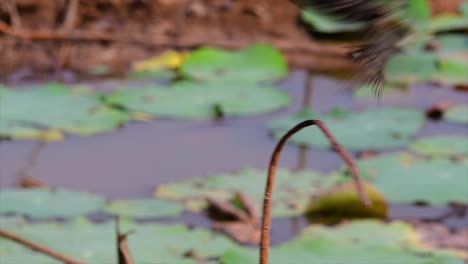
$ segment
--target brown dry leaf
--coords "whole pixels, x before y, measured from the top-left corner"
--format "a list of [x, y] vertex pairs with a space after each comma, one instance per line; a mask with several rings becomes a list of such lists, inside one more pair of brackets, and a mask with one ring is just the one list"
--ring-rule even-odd
[[418, 232], [420, 234], [421, 240], [424, 244], [431, 247], [442, 248], [456, 251], [465, 252], [466, 256], [464, 257], [468, 257], [468, 237], [468, 227], [465, 227], [454, 230], [450, 230], [447, 226], [439, 223], [433, 223], [415, 222], [411, 224]]
[[213, 228], [222, 232], [229, 236], [233, 239], [240, 243], [248, 243], [257, 244], [260, 240], [260, 231], [258, 219], [258, 210], [251, 198], [241, 193], [237, 193], [235, 197], [231, 201], [227, 201], [210, 198], [207, 198], [208, 206], [208, 215], [213, 221]]
[[20, 178], [19, 183], [20, 187], [25, 188], [47, 188], [49, 187], [48, 184], [40, 180], [30, 176], [25, 176]]

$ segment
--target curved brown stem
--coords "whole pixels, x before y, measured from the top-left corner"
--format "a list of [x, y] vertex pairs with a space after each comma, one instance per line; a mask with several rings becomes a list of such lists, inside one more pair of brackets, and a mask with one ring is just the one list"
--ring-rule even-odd
[[64, 263], [69, 264], [86, 264], [86, 263], [51, 249], [45, 246], [32, 241], [22, 237], [18, 235], [1, 228], [0, 229], [0, 237], [3, 237], [7, 239], [12, 240], [29, 248], [49, 256]]
[[349, 153], [339, 144], [323, 122], [319, 120], [307, 120], [298, 124], [287, 132], [280, 140], [276, 146], [272, 154], [269, 166], [267, 180], [265, 189], [263, 207], [262, 224], [260, 248], [260, 264], [268, 264], [269, 249], [270, 243], [271, 210], [272, 204], [271, 202], [276, 170], [281, 150], [288, 139], [294, 134], [304, 128], [315, 124], [324, 134], [332, 145], [332, 148], [336, 150], [350, 168], [358, 192], [363, 203], [367, 206], [372, 205], [369, 198], [363, 187], [355, 161]]

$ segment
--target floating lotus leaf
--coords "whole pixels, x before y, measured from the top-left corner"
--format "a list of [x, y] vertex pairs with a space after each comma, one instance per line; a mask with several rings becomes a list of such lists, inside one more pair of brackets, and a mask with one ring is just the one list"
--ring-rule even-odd
[[396, 55], [389, 59], [385, 67], [385, 77], [389, 82], [402, 83], [409, 83], [417, 81], [425, 81], [429, 80], [436, 74], [437, 70], [437, 58], [436, 54], [428, 53], [424, 53], [422, 54], [408, 54], [406, 55], [402, 54]]
[[187, 78], [202, 81], [224, 80], [230, 82], [237, 82], [248, 81], [252, 82], [274, 80], [284, 77], [287, 73], [287, 65], [285, 60], [281, 53], [276, 49], [269, 45], [263, 44], [256, 44], [241, 50], [235, 51], [226, 51], [216, 48], [211, 48], [207, 47], [198, 49], [189, 54], [181, 66], [180, 73]]
[[132, 111], [143, 112], [160, 117], [184, 119], [197, 119], [215, 117], [218, 115], [231, 116], [241, 116], [271, 112], [286, 106], [290, 103], [290, 97], [284, 92], [276, 88], [259, 86], [251, 83], [240, 83], [212, 82], [203, 84], [194, 82], [183, 81], [176, 83], [169, 87], [151, 86], [138, 89], [122, 89], [115, 92], [109, 96], [108, 101], [114, 104], [120, 105]]
[[309, 7], [302, 11], [302, 19], [312, 27], [316, 31], [322, 33], [326, 33], [330, 34], [334, 33], [353, 32], [362, 30], [366, 27], [366, 23], [356, 22], [351, 22], [343, 20], [336, 16], [327, 15], [320, 11], [310, 7]]
[[[187, 208], [193, 210], [201, 210], [207, 206], [203, 199], [207, 197], [228, 200], [234, 197], [236, 192], [242, 192], [254, 200], [258, 206], [262, 201], [267, 172], [254, 169], [245, 169], [233, 174], [224, 174], [216, 175], [160, 185], [156, 188], [155, 195], [160, 198], [185, 202]], [[327, 177], [313, 171], [294, 173], [281, 169], [278, 169], [273, 198], [273, 204], [272, 215], [278, 217], [284, 217], [298, 215], [304, 212], [312, 195], [317, 194], [320, 189], [332, 186], [338, 181], [333, 177]], [[192, 207], [195, 203], [196, 207]]]
[[450, 135], [440, 135], [438, 136], [434, 136], [422, 138], [412, 143], [411, 147], [410, 145], [411, 150], [421, 154], [437, 156], [463, 155], [468, 155], [468, 137], [464, 136]]
[[456, 122], [454, 123], [468, 124], [468, 104], [461, 104], [453, 107], [449, 109], [445, 112], [444, 117], [447, 121]]
[[0, 189], [0, 214], [16, 214], [25, 215], [36, 218], [70, 217], [83, 215], [94, 212], [105, 206], [105, 199], [99, 196], [83, 192], [79, 192], [61, 189]]
[[[396, 107], [392, 108], [387, 108], [369, 109], [365, 111], [352, 113], [346, 113], [339, 117], [331, 112], [325, 115], [320, 115], [317, 117], [324, 122], [342, 145], [346, 148], [352, 150], [367, 150], [380, 149], [405, 146], [409, 143], [409, 137], [418, 131], [422, 125], [424, 120], [423, 113], [418, 110], [401, 107]], [[300, 131], [289, 140], [296, 144], [314, 147], [327, 148], [331, 146], [319, 129], [314, 127]], [[297, 114], [290, 117], [278, 118], [273, 119], [268, 125], [276, 137], [281, 137], [291, 128], [300, 121], [311, 118], [317, 118], [315, 114], [308, 114], [302, 111]]]
[[415, 157], [405, 153], [393, 153], [391, 154], [384, 154], [372, 159], [368, 159], [358, 162], [360, 169], [365, 177], [369, 179], [385, 197], [388, 201], [393, 202], [411, 203], [412, 202], [426, 202], [437, 205], [451, 202], [468, 203], [468, 175], [466, 172], [468, 168], [467, 164], [462, 162], [453, 162], [449, 160], [442, 159], [436, 160], [429, 160]]
[[115, 200], [111, 202], [106, 206], [105, 211], [111, 214], [129, 217], [140, 218], [163, 217], [171, 217], [179, 215], [183, 212], [183, 208], [180, 204], [175, 202], [155, 199], [134, 199], [130, 200]]
[[444, 55], [454, 53], [456, 54], [462, 52], [468, 52], [468, 36], [461, 34], [443, 34], [439, 36], [438, 35], [437, 39], [439, 46], [440, 44], [440, 50], [439, 48], [438, 53]]
[[463, 30], [467, 28], [468, 28], [468, 17], [464, 16], [461, 16], [453, 14], [444, 14], [431, 19], [426, 27], [431, 32], [441, 32], [446, 31]]
[[[382, 88], [383, 93], [382, 94], [383, 97], [392, 96], [404, 96], [407, 91], [407, 88], [403, 86], [391, 85], [384, 85]], [[375, 99], [376, 95], [376, 91], [374, 87], [370, 85], [364, 85], [354, 91], [354, 95], [359, 98], [364, 98], [369, 97], [367, 98]]]
[[[182, 263], [194, 264], [199, 263], [196, 259], [208, 259], [218, 257], [229, 248], [236, 247], [234, 243], [225, 237], [200, 228], [191, 230], [183, 225], [139, 224], [128, 222], [121, 224], [120, 228], [125, 232], [130, 230], [135, 232], [128, 236], [128, 244], [135, 263], [155, 263], [155, 259], [159, 263]], [[83, 219], [79, 219], [71, 223], [66, 224], [50, 223], [42, 223], [30, 224], [22, 222], [4, 221], [0, 222], [1, 227], [54, 249], [58, 251], [91, 264], [112, 263], [117, 263], [116, 254], [116, 241], [115, 224], [110, 222], [95, 224]], [[30, 250], [11, 241], [0, 239], [0, 259], [12, 261], [4, 263], [17, 263], [40, 264], [59, 263], [40, 254]]]
[[[468, 85], [468, 61], [458, 60], [460, 59], [450, 59], [452, 60], [444, 59], [440, 59], [439, 62], [439, 71], [435, 74], [434, 79], [438, 80], [444, 83], [451, 85], [455, 84]], [[468, 56], [465, 58], [468, 60]]]
[[[89, 90], [83, 89], [67, 89], [63, 86], [59, 84], [49, 84], [29, 89], [10, 89], [0, 87], [0, 103], [2, 107], [2, 112], [0, 126], [0, 136], [16, 138], [35, 138], [44, 140], [51, 139], [61, 139], [60, 131], [63, 131], [87, 135], [105, 132], [113, 129], [122, 123], [126, 122], [129, 118], [127, 114], [104, 106], [100, 100], [99, 95]], [[52, 131], [56, 131], [54, 136], [51, 136]]]
[[[420, 247], [415, 233], [410, 226], [401, 222], [386, 224], [375, 221], [357, 221], [335, 227], [313, 226], [305, 229], [301, 235], [290, 241], [271, 249], [270, 263], [289, 263], [293, 264], [306, 263], [347, 263], [351, 264], [374, 263], [382, 263], [382, 261], [389, 260], [394, 263], [429, 264], [463, 264], [463, 259], [441, 250]], [[221, 258], [223, 264], [254, 263], [258, 260], [258, 250], [243, 248], [234, 248], [227, 251]]]

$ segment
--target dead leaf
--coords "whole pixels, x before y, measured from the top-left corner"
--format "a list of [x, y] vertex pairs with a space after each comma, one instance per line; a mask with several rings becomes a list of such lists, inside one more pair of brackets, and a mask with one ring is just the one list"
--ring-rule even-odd
[[210, 198], [206, 199], [208, 203], [208, 215], [213, 221], [213, 229], [220, 231], [231, 237], [233, 239], [240, 243], [248, 243], [257, 244], [260, 240], [260, 231], [258, 217], [258, 210], [251, 198], [244, 194], [238, 192], [232, 200], [228, 201]]

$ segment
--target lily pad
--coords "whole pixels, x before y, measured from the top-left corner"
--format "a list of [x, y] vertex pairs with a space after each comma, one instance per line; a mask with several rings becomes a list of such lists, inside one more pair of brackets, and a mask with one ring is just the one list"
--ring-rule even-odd
[[[49, 139], [43, 136], [53, 130], [60, 131], [72, 132], [80, 134], [93, 134], [105, 132], [113, 129], [129, 119], [127, 114], [114, 109], [105, 107], [99, 99], [100, 95], [88, 89], [67, 89], [62, 85], [53, 83], [29, 89], [14, 89], [0, 88], [0, 103], [2, 106], [2, 120], [0, 124], [0, 135], [4, 137], [21, 138], [28, 138]], [[61, 137], [57, 136], [53, 139]]]
[[362, 30], [366, 27], [366, 24], [361, 22], [352, 22], [343, 20], [338, 17], [325, 14], [314, 8], [308, 7], [302, 11], [302, 19], [307, 23], [312, 26], [315, 31], [322, 33], [326, 33], [330, 34], [333, 33], [354, 32]]
[[[184, 202], [185, 206], [190, 210], [199, 210], [206, 208], [207, 204], [204, 200], [208, 197], [221, 200], [231, 200], [236, 194], [239, 191], [251, 198], [256, 204], [260, 205], [262, 201], [267, 172], [265, 171], [253, 169], [245, 169], [233, 174], [226, 174], [214, 175], [177, 182], [164, 184], [157, 187], [155, 191], [155, 195], [160, 198]], [[272, 215], [276, 217], [285, 217], [299, 215], [304, 212], [312, 195], [317, 194], [320, 189], [333, 186], [338, 179], [324, 176], [312, 171], [293, 173], [283, 169], [277, 171], [273, 203]]]
[[168, 87], [154, 86], [150, 86], [139, 89], [122, 89], [115, 92], [107, 98], [109, 102], [115, 104], [120, 105], [132, 111], [143, 112], [160, 117], [183, 119], [200, 119], [214, 117], [220, 112], [225, 116], [241, 116], [271, 112], [286, 106], [290, 103], [290, 97], [283, 91], [273, 87], [260, 86], [250, 83], [236, 83], [212, 82], [204, 84], [186, 81], [180, 81]]
[[467, 172], [468, 168], [467, 164], [458, 164], [452, 163], [448, 162], [430, 162], [417, 164], [405, 167], [395, 167], [384, 171], [376, 177], [375, 184], [389, 201], [400, 202], [418, 202], [422, 201], [437, 205], [452, 202], [468, 203], [468, 176]]
[[430, 53], [425, 53], [421, 54], [402, 54], [396, 55], [389, 59], [385, 67], [385, 72], [384, 72], [386, 80], [390, 82], [401, 83], [405, 84], [417, 81], [425, 81], [429, 80], [436, 74], [437, 70], [437, 55]]
[[[430, 263], [439, 264], [463, 264], [462, 259], [441, 250], [417, 246], [418, 242], [414, 231], [406, 224], [399, 222], [388, 224], [372, 221], [357, 221], [334, 228], [319, 226], [313, 226], [305, 229], [300, 236], [286, 243], [271, 249], [270, 263], [348, 263], [352, 264], [373, 263], [379, 263], [383, 260], [390, 260], [395, 263], [426, 264]], [[258, 258], [258, 250], [242, 248], [235, 248], [227, 251], [221, 258], [223, 264], [254, 263]]]
[[287, 73], [287, 65], [285, 60], [280, 51], [267, 44], [256, 44], [241, 50], [235, 51], [226, 51], [216, 48], [205, 47], [194, 51], [186, 58], [180, 68], [180, 74], [184, 77], [201, 81], [225, 80], [226, 81], [251, 81], [251, 82], [275, 80], [284, 77]]
[[456, 122], [454, 123], [468, 124], [468, 104], [461, 104], [453, 107], [449, 109], [445, 112], [444, 117], [447, 121]]
[[[385, 84], [382, 88], [383, 93], [382, 94], [384, 97], [389, 96], [404, 96], [408, 89], [404, 86], [392, 85]], [[376, 95], [374, 86], [368, 85], [364, 85], [354, 91], [354, 95], [359, 98], [366, 98], [366, 97], [374, 99]]]
[[105, 206], [105, 199], [99, 196], [83, 192], [79, 192], [61, 189], [52, 190], [46, 189], [0, 189], [0, 214], [17, 214], [26, 215], [35, 218], [73, 217], [88, 214], [96, 211]]
[[364, 176], [372, 182], [388, 201], [393, 202], [413, 203], [416, 202], [426, 202], [436, 205], [445, 204], [451, 202], [468, 203], [468, 175], [466, 172], [468, 169], [468, 164], [461, 162], [454, 162], [450, 160], [442, 159], [429, 160], [412, 156], [406, 153], [394, 153], [381, 155], [375, 158], [359, 161], [358, 165]]
[[410, 149], [418, 153], [427, 155], [438, 156], [463, 155], [468, 155], [468, 137], [464, 136], [448, 135], [441, 135], [437, 136], [421, 138], [411, 144]]
[[111, 214], [129, 217], [140, 218], [163, 217], [172, 217], [180, 215], [183, 211], [183, 207], [178, 203], [170, 201], [161, 200], [155, 199], [134, 199], [132, 200], [115, 200], [109, 203], [104, 210], [106, 212]]
[[437, 40], [440, 46], [440, 50], [438, 51], [439, 55], [440, 53], [445, 54], [450, 53], [467, 52], [468, 50], [468, 36], [461, 34], [443, 34], [439, 36], [438, 35]]
[[[317, 116], [326, 124], [337, 139], [345, 148], [352, 150], [371, 150], [405, 146], [408, 145], [410, 136], [417, 132], [423, 124], [424, 116], [421, 111], [413, 109], [401, 107], [387, 108], [369, 109], [365, 111], [353, 113], [347, 113], [339, 117], [331, 113]], [[300, 145], [315, 147], [326, 148], [330, 147], [330, 144], [322, 133], [316, 128], [311, 128], [300, 131], [291, 138], [290, 142]], [[303, 111], [298, 114], [290, 117], [276, 118], [269, 123], [269, 127], [278, 138], [300, 121], [311, 118], [317, 118], [316, 114], [310, 114], [309, 118]]]
[[444, 83], [451, 84], [455, 84], [468, 85], [468, 62], [466, 61], [455, 59], [443, 59], [439, 61], [439, 71], [435, 74], [434, 78]]
[[464, 16], [461, 16], [453, 14], [443, 14], [445, 15], [440, 15], [430, 20], [427, 26], [427, 29], [432, 32], [439, 32], [459, 30], [463, 30], [467, 28], [468, 28], [468, 17]]
[[[207, 259], [219, 256], [228, 249], [235, 246], [233, 242], [224, 236], [215, 234], [207, 230], [199, 228], [191, 230], [183, 225], [139, 224], [129, 222], [120, 224], [120, 228], [135, 232], [128, 236], [128, 244], [135, 263], [152, 263], [156, 260], [162, 263], [184, 263], [194, 264], [199, 263], [196, 258]], [[95, 224], [83, 219], [79, 219], [67, 224], [49, 223], [37, 223], [33, 224], [5, 221], [0, 223], [1, 227], [52, 248], [63, 253], [93, 264], [108, 263], [117, 263], [115, 246], [116, 240], [115, 225], [113, 221], [99, 224]], [[44, 257], [37, 253], [8, 240], [0, 239], [0, 259], [12, 261], [4, 263], [28, 263], [32, 264], [59, 263], [51, 259], [44, 261]]]

